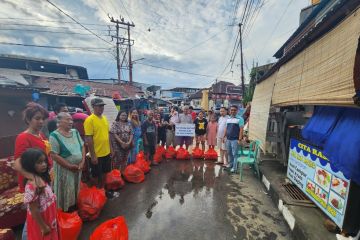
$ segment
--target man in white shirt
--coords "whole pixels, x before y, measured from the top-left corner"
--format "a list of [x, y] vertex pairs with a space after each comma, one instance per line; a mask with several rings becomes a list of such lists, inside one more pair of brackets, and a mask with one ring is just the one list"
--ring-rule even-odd
[[[219, 148], [220, 152], [220, 161], [215, 162], [218, 164], [222, 164], [227, 165], [228, 163], [228, 159], [227, 152], [226, 148], [225, 141], [223, 141], [225, 132], [227, 119], [229, 118], [227, 114], [227, 110], [225, 107], [221, 107], [220, 110], [220, 118], [218, 119], [218, 123], [217, 142], [217, 147]], [[225, 160], [224, 162], [224, 158], [225, 156]]]

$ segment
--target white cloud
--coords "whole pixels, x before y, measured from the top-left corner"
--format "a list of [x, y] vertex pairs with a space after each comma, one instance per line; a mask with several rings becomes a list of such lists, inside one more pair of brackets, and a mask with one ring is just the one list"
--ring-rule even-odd
[[[128, 21], [132, 21], [136, 24], [131, 33], [131, 37], [136, 41], [132, 49], [133, 59], [145, 57], [144, 63], [190, 72], [214, 76], [214, 78], [209, 78], [162, 70], [138, 64], [134, 65], [134, 80], [162, 85], [166, 87], [183, 86], [203, 87], [209, 85], [222, 71], [229, 61], [238, 28], [226, 26], [231, 22], [232, 9], [235, 1], [230, 0], [194, 1], [175, 0], [171, 1], [159, 0], [106, 0], [83, 0], [79, 1], [61, 0], [51, 0], [58, 6], [82, 23], [95, 23], [104, 25], [85, 25], [104, 39], [110, 41], [105, 24], [110, 24], [107, 13], [115, 18], [121, 15]], [[0, 37], [0, 41], [10, 41], [28, 43], [33, 43], [41, 45], [76, 46], [96, 48], [110, 47], [110, 45], [92, 35], [77, 24], [60, 23], [59, 21], [72, 21], [45, 1], [18, 0], [5, 0], [0, 3], [0, 14], [7, 17], [46, 20], [42, 22], [36, 21], [20, 21], [21, 23], [41, 25], [44, 27], [15, 26], [20, 29], [37, 29], [78, 33], [90, 35], [43, 33], [16, 31], [4, 31]], [[246, 78], [253, 61], [263, 64], [270, 60], [275, 52], [291, 34], [298, 24], [298, 17], [301, 9], [308, 4], [307, 0], [292, 1], [288, 7], [289, 0], [267, 0], [256, 19], [249, 35], [245, 35], [244, 42], [244, 51], [246, 63]], [[116, 77], [116, 66], [113, 57], [108, 53], [71, 51], [67, 50], [28, 48], [19, 47], [15, 49], [0, 44], [0, 53], [8, 53], [15, 50], [29, 55], [46, 57], [50, 55], [58, 57], [62, 63], [74, 64], [87, 67], [90, 77], [103, 78]], [[231, 74], [228, 68], [220, 79], [225, 79], [235, 83], [240, 83], [239, 56], [237, 57]], [[5, 23], [17, 23], [17, 20], [1, 19], [0, 24]], [[240, 18], [245, 1], [242, 1], [237, 17]], [[276, 30], [275, 26], [287, 7], [286, 11]], [[127, 79], [128, 73], [123, 72]]]

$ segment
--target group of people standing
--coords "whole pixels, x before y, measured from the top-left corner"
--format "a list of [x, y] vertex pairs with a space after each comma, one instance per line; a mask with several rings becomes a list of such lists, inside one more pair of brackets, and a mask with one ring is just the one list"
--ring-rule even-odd
[[[187, 149], [192, 145], [193, 137], [185, 137], [175, 136], [175, 125], [181, 123], [195, 124], [195, 139], [197, 148], [201, 145], [205, 151], [205, 140], [211, 149], [217, 145], [220, 150], [220, 159], [217, 163], [233, 169], [236, 155], [238, 142], [242, 139], [243, 133], [242, 128], [244, 123], [242, 119], [236, 117], [237, 109], [236, 105], [230, 108], [230, 116], [227, 116], [227, 109], [221, 107], [219, 119], [213, 114], [206, 117], [204, 112], [195, 113], [191, 107], [184, 106], [180, 115], [177, 108], [173, 107], [169, 115], [164, 115], [162, 109], [150, 110], [146, 111], [146, 117], [141, 123], [137, 109], [133, 109], [128, 113], [124, 111], [119, 111], [114, 122], [110, 125], [105, 115], [103, 115], [105, 103], [101, 98], [95, 98], [90, 102], [94, 112], [84, 120], [84, 138], [73, 126], [73, 119], [64, 103], [58, 107], [49, 120], [49, 113], [40, 105], [36, 103], [29, 103], [23, 113], [27, 129], [18, 135], [15, 144], [15, 168], [19, 173], [19, 181], [20, 191], [24, 193], [24, 202], [27, 206], [27, 218], [23, 233], [23, 239], [58, 239], [56, 216], [56, 208], [60, 208], [66, 212], [75, 210], [83, 170], [88, 163], [90, 171], [92, 183], [100, 188], [104, 187], [106, 174], [113, 169], [124, 170], [127, 165], [135, 162], [137, 153], [142, 149], [153, 166], [158, 164], [152, 160], [157, 144], [176, 147], [185, 145]], [[89, 161], [85, 162], [88, 155]]]
[[192, 107], [184, 106], [180, 115], [177, 108], [178, 107], [173, 107], [168, 117], [163, 120], [162, 123], [166, 128], [166, 146], [181, 147], [185, 145], [186, 150], [193, 142], [193, 137], [179, 137], [175, 136], [175, 124], [195, 124], [195, 139], [196, 147], [200, 147], [201, 143], [201, 149], [205, 152], [205, 143], [207, 143], [208, 147], [214, 149], [216, 145], [220, 152], [220, 159], [215, 163], [223, 165], [226, 169], [227, 168], [232, 172], [236, 172], [236, 167], [235, 160], [237, 156], [238, 146], [243, 143], [244, 133], [244, 119], [240, 116], [238, 116], [238, 106], [232, 105], [229, 110], [224, 107], [220, 107], [220, 114], [219, 119], [214, 112], [205, 117], [205, 112], [201, 111], [197, 114], [194, 112]]

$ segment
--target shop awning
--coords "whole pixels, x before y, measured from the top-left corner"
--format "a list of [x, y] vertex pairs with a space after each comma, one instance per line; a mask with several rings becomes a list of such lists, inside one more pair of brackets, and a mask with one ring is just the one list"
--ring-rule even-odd
[[249, 127], [249, 138], [252, 140], [261, 140], [261, 149], [265, 152], [265, 147], [267, 127], [272, 95], [273, 95], [273, 90], [275, 79], [276, 81], [277, 71], [265, 81], [264, 81], [256, 85], [255, 91], [251, 105], [251, 109]]
[[280, 67], [276, 80], [272, 100], [273, 105], [283, 106], [303, 104], [320, 105], [353, 105], [352, 97], [355, 93], [353, 76], [356, 51], [360, 34], [360, 10], [357, 10], [343, 21], [331, 31], [308, 47], [288, 62]]
[[360, 108], [334, 107], [317, 106], [312, 117], [303, 130], [302, 134], [304, 138], [311, 143], [320, 147], [323, 148], [323, 152], [328, 160], [330, 161], [332, 167], [335, 172], [339, 170], [344, 174], [344, 176], [360, 184], [360, 113]]

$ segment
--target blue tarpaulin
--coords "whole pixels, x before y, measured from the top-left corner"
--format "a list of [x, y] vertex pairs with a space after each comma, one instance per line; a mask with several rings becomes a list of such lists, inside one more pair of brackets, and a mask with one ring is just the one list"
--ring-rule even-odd
[[325, 155], [329, 160], [332, 166], [341, 171], [348, 178], [360, 184], [360, 109], [356, 108], [335, 107], [317, 106], [312, 117], [308, 122], [302, 132], [303, 138], [313, 144], [322, 148]]
[[341, 114], [345, 109], [342, 107], [318, 106], [316, 106], [314, 110], [313, 116], [311, 117], [302, 131], [302, 135], [304, 139], [308, 140], [310, 142], [314, 145], [320, 147], [324, 147], [325, 142], [329, 137], [335, 126]]

